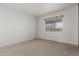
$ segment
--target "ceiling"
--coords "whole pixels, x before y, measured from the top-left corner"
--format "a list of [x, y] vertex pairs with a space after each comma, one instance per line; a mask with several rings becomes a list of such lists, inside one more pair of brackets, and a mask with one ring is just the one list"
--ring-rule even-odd
[[48, 13], [53, 12], [64, 9], [70, 7], [71, 7], [77, 4], [71, 3], [2, 3], [4, 4], [0, 4], [0, 5], [4, 5], [10, 7], [18, 9], [16, 10], [21, 10], [27, 13], [37, 16], [43, 15]]

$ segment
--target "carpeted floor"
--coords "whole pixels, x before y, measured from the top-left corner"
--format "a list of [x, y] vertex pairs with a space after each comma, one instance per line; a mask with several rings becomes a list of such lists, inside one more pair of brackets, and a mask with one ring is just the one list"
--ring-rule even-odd
[[0, 48], [0, 55], [3, 56], [78, 56], [79, 54], [79, 48], [76, 47], [71, 45], [60, 43], [52, 41], [45, 40], [41, 40], [40, 39], [36, 40], [32, 40], [20, 43], [5, 47]]

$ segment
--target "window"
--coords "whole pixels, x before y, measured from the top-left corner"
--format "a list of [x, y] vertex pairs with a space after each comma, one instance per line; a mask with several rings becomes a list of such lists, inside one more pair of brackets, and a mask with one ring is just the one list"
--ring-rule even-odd
[[61, 22], [56, 22], [55, 25], [55, 30], [60, 31], [62, 31], [63, 27], [63, 21]]
[[56, 16], [56, 17], [45, 19], [46, 31], [62, 31], [63, 29], [63, 16]]

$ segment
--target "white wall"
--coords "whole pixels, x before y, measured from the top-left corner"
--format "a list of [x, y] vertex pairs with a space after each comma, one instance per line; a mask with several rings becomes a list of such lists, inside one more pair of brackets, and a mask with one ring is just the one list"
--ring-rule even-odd
[[24, 41], [31, 40], [37, 37], [36, 34], [37, 36], [37, 31], [36, 33], [37, 29], [37, 25], [36, 27], [37, 20], [36, 17], [32, 16], [33, 15], [28, 15], [25, 13], [14, 9], [2, 6], [0, 6], [0, 47], [1, 47], [13, 44]]
[[[44, 39], [52, 40], [60, 42], [68, 43], [78, 45], [78, 5], [75, 6], [71, 8], [66, 9], [58, 12], [49, 14], [44, 16], [39, 17], [39, 31], [38, 29], [39, 33], [38, 31], [38, 37]], [[58, 15], [64, 15], [64, 27], [62, 32], [46, 32], [45, 29], [45, 25], [44, 18], [52, 17], [56, 16], [60, 16]]]
[[[76, 6], [72, 8], [67, 9], [62, 11], [60, 11], [56, 13], [49, 14], [45, 16], [40, 17], [38, 21], [37, 18], [37, 17], [30, 15], [21, 11], [20, 11], [10, 8], [2, 6], [0, 6], [0, 47], [6, 46], [8, 45], [15, 44], [19, 42], [30, 40], [31, 40], [37, 37], [37, 28], [38, 30], [38, 37], [44, 39], [52, 40], [62, 42], [69, 43], [73, 44], [78, 45], [78, 6]], [[46, 32], [45, 29], [45, 23], [43, 19], [49, 17], [58, 16], [63, 14], [64, 16], [64, 25], [63, 32]]]
[[78, 47], [79, 45], [79, 3], [78, 5]]

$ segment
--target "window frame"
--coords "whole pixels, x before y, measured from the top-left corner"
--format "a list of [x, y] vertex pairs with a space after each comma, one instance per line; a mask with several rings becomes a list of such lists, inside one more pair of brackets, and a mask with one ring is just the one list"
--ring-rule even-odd
[[[63, 18], [64, 18], [64, 15], [61, 15], [61, 16], [51, 17], [51, 18], [47, 18], [47, 19], [45, 19], [46, 31], [62, 31], [63, 30], [63, 26], [65, 25], [63, 24]], [[62, 22], [62, 28], [56, 28], [56, 23], [58, 23], [58, 22]], [[50, 24], [50, 26], [47, 26], [48, 24]], [[52, 28], [51, 26], [53, 26]], [[53, 24], [53, 25], [52, 25]]]

